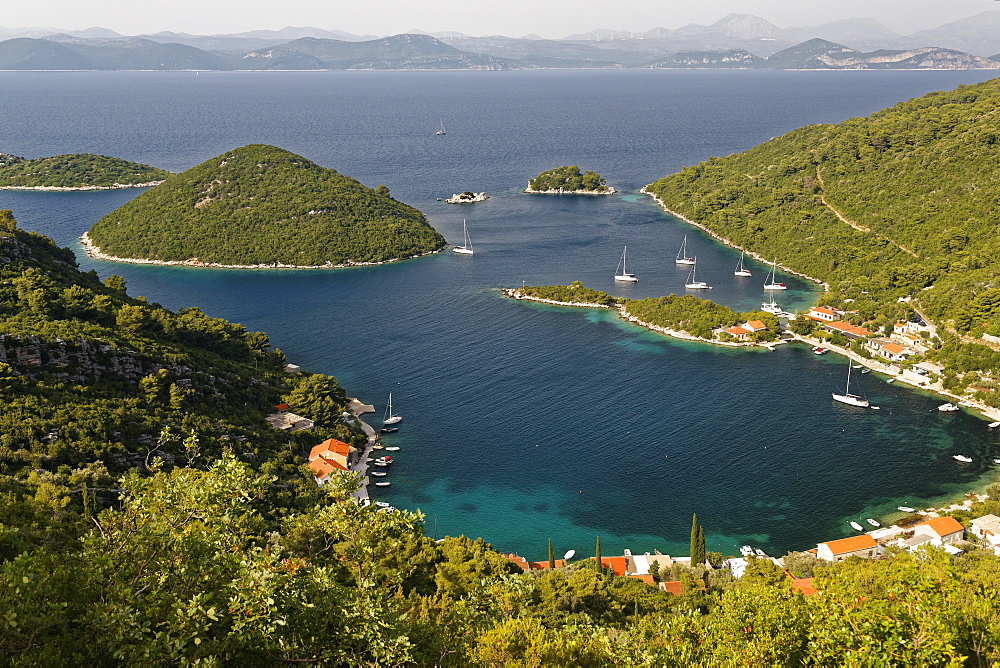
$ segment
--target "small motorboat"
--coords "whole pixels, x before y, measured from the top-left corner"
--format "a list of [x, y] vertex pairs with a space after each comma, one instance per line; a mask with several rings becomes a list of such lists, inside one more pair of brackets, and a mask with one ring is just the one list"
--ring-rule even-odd
[[875, 520], [869, 517], [866, 521], [871, 525], [875, 527], [880, 527], [881, 525], [880, 523]]
[[379, 461], [376, 461], [372, 462], [373, 465], [381, 467], [385, 467], [389, 466], [389, 462]]
[[380, 481], [375, 483], [375, 486], [384, 487], [390, 486], [391, 484], [390, 482], [386, 481]]
[[754, 552], [755, 552], [756, 556], [762, 558], [766, 558], [767, 554], [760, 548], [755, 548]]
[[386, 476], [388, 474], [385, 472], [378, 471], [374, 471], [369, 473], [369, 475], [373, 476], [382, 477]]
[[400, 449], [400, 447], [396, 446], [388, 446], [384, 448], [387, 451], [392, 451], [392, 452], [401, 450]]
[[972, 458], [964, 455], [953, 455], [953, 459], [954, 459], [960, 462], [966, 463], [970, 463], [974, 460]]
[[895, 380], [895, 378], [891, 378], [886, 380], [887, 384], [890, 384], [894, 382]]
[[863, 368], [861, 372], [862, 374], [866, 374], [871, 372], [871, 369], [869, 368]]
[[993, 422], [988, 425], [987, 425], [990, 429], [998, 427], [1000, 427], [1000, 421], [995, 421], [997, 422]]
[[391, 427], [393, 428], [381, 428], [378, 432], [385, 434], [398, 432], [399, 428], [395, 427]]
[[863, 365], [857, 364], [853, 365], [852, 364], [853, 369], [862, 369], [863, 367]]
[[899, 506], [898, 505], [897, 510], [904, 512], [911, 513], [915, 512], [915, 509], [911, 507], [903, 506]]
[[997, 464], [1000, 464], [1000, 458], [996, 458], [992, 461]]
[[864, 529], [862, 525], [857, 522], [851, 520], [850, 525], [851, 527], [858, 531], [864, 531]]
[[828, 350], [822, 347], [814, 347], [812, 351], [814, 354], [819, 355], [825, 354], [829, 351]]
[[376, 500], [375, 505], [380, 508], [385, 508], [387, 509], [393, 507], [387, 502], [381, 501], [377, 501]]
[[381, 462], [387, 464], [391, 464], [393, 461], [392, 457], [387, 455], [383, 456], [375, 459], [375, 463], [377, 463]]
[[938, 411], [945, 412], [954, 412], [959, 410], [958, 406], [954, 404], [949, 402], [938, 406]]
[[741, 556], [745, 557], [749, 556], [753, 554], [753, 548], [747, 545], [743, 545], [740, 549]]

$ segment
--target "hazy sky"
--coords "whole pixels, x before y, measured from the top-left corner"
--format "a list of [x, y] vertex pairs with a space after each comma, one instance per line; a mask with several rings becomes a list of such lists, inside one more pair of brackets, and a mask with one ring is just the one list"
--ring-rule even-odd
[[452, 30], [474, 35], [499, 34], [516, 37], [531, 33], [556, 38], [597, 28], [612, 28], [639, 32], [655, 27], [675, 28], [691, 23], [711, 24], [731, 12], [755, 14], [781, 27], [817, 24], [850, 17], [874, 17], [896, 32], [906, 34], [990, 10], [1000, 10], [999, 0], [785, 0], [508, 0], [486, 3], [463, 0], [167, 0], [4, 0], [0, 23], [4, 27], [52, 27], [73, 30], [102, 26], [124, 34], [152, 33], [165, 30], [201, 34], [226, 33], [258, 29], [277, 29], [290, 25], [337, 29], [357, 34], [388, 35], [419, 28], [430, 32]]

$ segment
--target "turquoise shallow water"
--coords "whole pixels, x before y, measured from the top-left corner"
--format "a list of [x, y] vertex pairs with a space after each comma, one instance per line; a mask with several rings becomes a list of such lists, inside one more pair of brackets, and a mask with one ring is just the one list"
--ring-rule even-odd
[[[685, 553], [692, 511], [705, 524], [709, 548], [730, 552], [746, 541], [779, 553], [848, 534], [847, 519], [886, 515], [900, 503], [917, 506], [989, 478], [998, 442], [981, 421], [967, 414], [940, 415], [936, 399], [890, 384], [873, 373], [857, 377], [857, 387], [883, 410], [861, 413], [829, 400], [843, 380], [844, 361], [787, 345], [772, 352], [732, 350], [676, 341], [622, 322], [611, 312], [517, 303], [500, 297], [500, 287], [580, 281], [615, 294], [642, 297], [681, 291], [686, 273], [672, 262], [685, 233], [713, 299], [741, 310], [759, 306], [765, 266], [751, 262], [752, 280], [732, 277], [739, 254], [663, 213], [637, 189], [664, 174], [707, 157], [744, 149], [794, 127], [865, 114], [908, 97], [986, 78], [982, 73], [525, 72], [521, 73], [278, 73], [187, 76], [181, 73], [0, 73], [0, 151], [32, 156], [87, 150], [181, 170], [242, 143], [271, 142], [374, 185], [386, 183], [396, 197], [420, 208], [449, 240], [460, 242], [465, 217], [477, 252], [468, 258], [448, 252], [414, 261], [336, 271], [232, 271], [117, 265], [81, 258], [82, 267], [126, 276], [130, 291], [173, 308], [194, 305], [269, 333], [274, 343], [305, 368], [335, 374], [351, 392], [382, 409], [389, 390], [404, 421], [391, 441], [401, 447], [384, 499], [426, 513], [429, 532], [483, 536], [501, 548], [543, 559], [547, 541], [588, 554], [598, 534], [607, 554], [625, 548]], [[95, 193], [0, 193], [0, 208], [12, 208], [21, 224], [70, 246], [96, 219], [136, 195], [133, 191]], [[519, 193], [528, 177], [562, 163], [599, 171], [623, 193], [604, 198], [527, 196]], [[779, 301], [788, 309], [813, 301], [816, 287], [796, 277], [783, 278], [792, 287]], [[435, 201], [460, 190], [487, 190], [490, 201], [461, 207]], [[615, 285], [611, 276], [624, 244], [639, 284]], [[950, 459], [960, 451], [976, 458], [967, 468]], [[439, 118], [445, 118], [447, 137], [433, 137]]]

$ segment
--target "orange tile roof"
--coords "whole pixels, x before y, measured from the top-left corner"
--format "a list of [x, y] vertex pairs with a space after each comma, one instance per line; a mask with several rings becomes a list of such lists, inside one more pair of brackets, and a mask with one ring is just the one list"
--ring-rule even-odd
[[625, 577], [640, 580], [651, 586], [657, 586], [657, 584], [654, 580], [652, 575], [646, 574], [632, 574]]
[[877, 547], [877, 543], [874, 538], [867, 534], [852, 536], [847, 538], [821, 543], [827, 545], [833, 555], [837, 555]]
[[289, 405], [286, 403], [280, 403], [274, 407], [279, 411], [284, 411], [289, 409]]
[[960, 531], [964, 531], [964, 528], [954, 517], [948, 516], [929, 519], [919, 523], [915, 526], [925, 525], [930, 527], [937, 535], [943, 537]]
[[817, 594], [817, 590], [813, 586], [813, 578], [802, 578], [800, 579], [793, 579], [792, 583], [792, 587], [799, 590], [805, 596], [813, 596]]
[[[550, 563], [547, 559], [543, 561], [535, 562], [530, 562], [531, 569], [536, 570], [544, 570], [550, 568]], [[565, 559], [555, 559], [555, 568], [561, 568], [565, 567], [567, 563]]]
[[625, 576], [627, 569], [627, 561], [626, 557], [623, 556], [619, 557], [601, 557], [601, 565], [606, 568], [610, 568], [616, 576]]
[[810, 310], [812, 312], [818, 312], [830, 315], [836, 315], [836, 311], [832, 307], [826, 306], [820, 306], [816, 307], [811, 307]]
[[751, 331], [742, 327], [738, 326], [734, 326], [725, 330], [724, 331], [734, 336], [738, 336], [747, 335], [751, 334]]
[[660, 589], [669, 593], [675, 596], [681, 596], [681, 581], [662, 581], [658, 584]]
[[531, 567], [529, 563], [526, 559], [514, 553], [504, 554], [503, 555], [507, 560], [516, 565], [524, 571], [528, 571]]
[[309, 467], [317, 478], [322, 478], [327, 476], [334, 472], [349, 470], [338, 462], [329, 460], [321, 457], [318, 457], [308, 462]]
[[745, 324], [750, 327], [755, 331], [766, 329], [766, 325], [762, 322], [758, 320], [752, 320], [754, 321], [749, 321]]
[[310, 452], [309, 459], [311, 460], [322, 455], [323, 453], [328, 451], [345, 456], [349, 455], [353, 448], [348, 444], [333, 438], [326, 440], [312, 448]]
[[908, 350], [908, 349], [901, 345], [894, 343], [887, 343], [882, 346], [882, 349], [892, 354], [899, 354], [904, 352]]
[[844, 321], [834, 321], [826, 323], [826, 327], [834, 329], [843, 332], [847, 332], [859, 336], [867, 336], [872, 334], [872, 332], [866, 329]]

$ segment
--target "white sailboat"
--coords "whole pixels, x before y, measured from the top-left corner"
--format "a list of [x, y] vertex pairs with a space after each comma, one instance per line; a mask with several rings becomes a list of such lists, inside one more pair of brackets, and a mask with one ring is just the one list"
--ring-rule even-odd
[[394, 415], [392, 411], [391, 392], [389, 395], [387, 408], [383, 420], [383, 424], [387, 425], [394, 424], [401, 422], [402, 416]]
[[748, 277], [752, 276], [751, 272], [745, 268], [744, 263], [744, 257], [745, 253], [741, 252], [740, 260], [737, 268], [734, 272], [734, 275], [738, 277]]
[[787, 288], [786, 284], [776, 282], [776, 257], [770, 271], [763, 287], [764, 290], [786, 290]]
[[443, 118], [440, 122], [440, 126], [439, 130], [434, 134], [436, 135], [446, 135], [445, 128], [443, 120]]
[[693, 265], [695, 262], [695, 258], [687, 256], [686, 244], [687, 238], [685, 234], [675, 262], [679, 265]]
[[691, 267], [685, 286], [686, 289], [712, 289], [706, 282], [696, 280], [696, 258], [694, 258]]
[[626, 265], [627, 246], [625, 246], [623, 250], [623, 254], [618, 266], [622, 269], [619, 273], [617, 266], [616, 268], [616, 272], [613, 280], [623, 282], [637, 282], [638, 278], [633, 274], [627, 272]]
[[857, 395], [854, 395], [849, 392], [849, 385], [852, 366], [849, 359], [847, 381], [844, 395], [833, 393], [832, 398], [836, 401], [846, 404], [861, 407], [869, 407], [871, 402]]
[[470, 237], [469, 236], [465, 219], [463, 219], [463, 224], [464, 240], [462, 246], [457, 246], [453, 249], [454, 253], [473, 255], [474, 253]]

